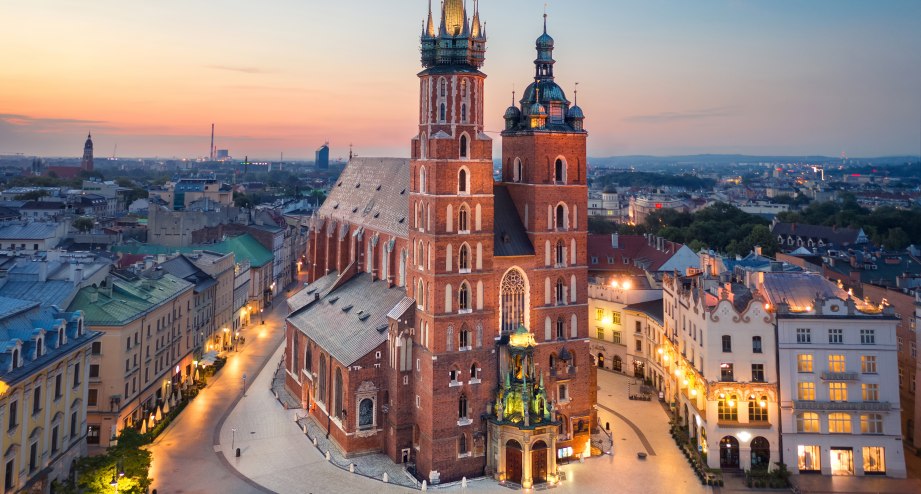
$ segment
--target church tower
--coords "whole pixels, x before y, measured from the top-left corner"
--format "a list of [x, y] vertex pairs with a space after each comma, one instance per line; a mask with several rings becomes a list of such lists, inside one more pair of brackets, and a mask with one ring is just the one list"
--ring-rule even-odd
[[88, 136], [85, 142], [83, 156], [81, 162], [81, 169], [89, 172], [93, 171], [94, 164], [93, 151], [93, 144], [92, 140], [91, 133], [88, 133]]
[[568, 99], [554, 78], [554, 40], [547, 32], [546, 14], [543, 33], [536, 40], [535, 76], [518, 103], [506, 109], [502, 145], [502, 182], [495, 190], [507, 189], [534, 252], [526, 271], [530, 304], [528, 321], [517, 332], [498, 341], [499, 387], [495, 408], [489, 418], [489, 469], [497, 478], [527, 487], [557, 480], [556, 459], [590, 455], [591, 428], [597, 420], [594, 410], [597, 377], [588, 342], [586, 134], [582, 110]]
[[486, 294], [492, 278], [493, 225], [493, 180], [492, 141], [484, 132], [484, 84], [486, 75], [479, 71], [485, 60], [486, 36], [475, 1], [471, 17], [463, 0], [444, 0], [437, 29], [430, 6], [421, 37], [421, 61], [418, 135], [412, 140], [409, 209], [409, 261], [407, 295], [416, 301], [413, 374], [410, 385], [414, 387], [413, 452], [418, 474], [432, 483], [447, 482], [482, 475], [485, 465], [485, 425], [481, 417], [486, 411], [496, 383], [495, 357], [492, 353], [496, 330]]

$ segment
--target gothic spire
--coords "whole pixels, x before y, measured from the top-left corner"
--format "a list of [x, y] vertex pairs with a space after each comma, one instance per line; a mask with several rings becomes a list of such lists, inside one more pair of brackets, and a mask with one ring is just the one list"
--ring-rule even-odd
[[433, 18], [432, 13], [432, 7], [431, 0], [429, 0], [429, 5], [427, 21], [426, 32], [428, 36], [433, 37], [435, 36], [435, 30]]

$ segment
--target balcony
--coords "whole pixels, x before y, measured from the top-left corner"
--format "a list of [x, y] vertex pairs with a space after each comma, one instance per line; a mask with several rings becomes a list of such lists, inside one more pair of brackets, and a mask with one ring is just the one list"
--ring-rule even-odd
[[859, 380], [859, 374], [855, 372], [836, 372], [826, 371], [821, 373], [821, 379], [825, 381], [855, 381]]
[[825, 411], [866, 411], [887, 412], [892, 410], [891, 402], [843, 402], [821, 401], [808, 401], [794, 400], [793, 405], [794, 410]]

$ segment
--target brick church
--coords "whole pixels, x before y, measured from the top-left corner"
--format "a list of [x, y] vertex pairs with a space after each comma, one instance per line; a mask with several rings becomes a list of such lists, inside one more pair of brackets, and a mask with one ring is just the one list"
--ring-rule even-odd
[[524, 486], [557, 482], [557, 461], [590, 454], [590, 433], [595, 426], [596, 378], [588, 341], [586, 137], [583, 111], [569, 100], [554, 79], [553, 40], [545, 30], [536, 43], [535, 76], [518, 103], [505, 112], [500, 181], [494, 179], [493, 141], [484, 131], [484, 111], [486, 34], [475, 3], [470, 17], [462, 0], [444, 0], [437, 25], [430, 6], [421, 37], [422, 67], [419, 77], [419, 132], [411, 141], [411, 159], [353, 158], [311, 224], [308, 252], [309, 285], [289, 299], [286, 351], [287, 386], [347, 457], [380, 451], [432, 485], [485, 475]]

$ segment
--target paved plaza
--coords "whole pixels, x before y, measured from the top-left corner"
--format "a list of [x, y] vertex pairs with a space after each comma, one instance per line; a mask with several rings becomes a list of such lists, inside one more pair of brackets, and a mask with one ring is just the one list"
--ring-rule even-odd
[[[381, 457], [363, 460], [358, 473], [349, 473], [345, 459], [335, 453], [328, 462], [322, 449], [315, 446], [297, 422], [306, 412], [281, 405], [272, 390], [272, 382], [283, 353], [284, 303], [278, 303], [266, 316], [266, 323], [252, 326], [244, 349], [230, 354], [226, 365], [150, 448], [154, 455], [151, 474], [157, 494], [187, 494], [302, 493], [383, 494], [420, 492], [415, 488], [393, 484], [396, 480], [408, 485], [406, 478], [393, 478], [402, 473], [397, 465], [375, 464]], [[606, 371], [598, 371], [598, 411], [601, 424], [610, 424], [614, 444], [612, 454], [560, 466], [566, 479], [549, 491], [560, 494], [582, 494], [612, 492], [655, 494], [733, 493], [746, 491], [739, 478], [727, 478], [725, 488], [702, 487], [668, 432], [668, 416], [659, 402], [632, 401], [627, 398], [633, 379]], [[803, 484], [804, 492], [921, 492], [917, 483], [880, 479], [812, 477]], [[511, 490], [489, 479], [471, 479], [465, 488], [459, 484], [428, 487], [430, 491], [466, 493], [507, 493]], [[377, 474], [386, 470], [392, 482], [384, 484]], [[246, 397], [242, 395], [242, 374], [248, 375]], [[644, 461], [637, 458], [639, 451], [648, 454]], [[238, 447], [242, 456], [234, 455]], [[378, 478], [367, 478], [361, 472]]]

